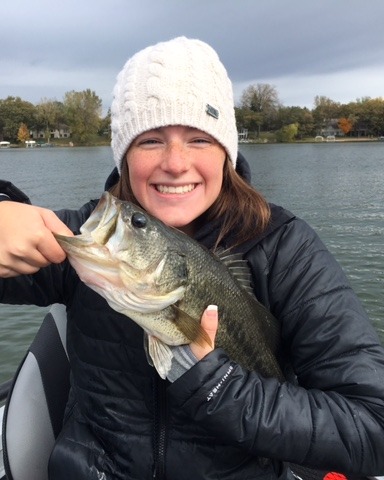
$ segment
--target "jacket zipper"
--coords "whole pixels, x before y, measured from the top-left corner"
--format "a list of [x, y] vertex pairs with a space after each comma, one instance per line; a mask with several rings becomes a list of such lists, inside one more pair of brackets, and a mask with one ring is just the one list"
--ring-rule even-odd
[[153, 442], [154, 454], [153, 479], [160, 480], [166, 480], [165, 473], [165, 459], [166, 451], [167, 429], [167, 414], [166, 391], [166, 382], [156, 375], [155, 374], [153, 383], [154, 405], [154, 437]]

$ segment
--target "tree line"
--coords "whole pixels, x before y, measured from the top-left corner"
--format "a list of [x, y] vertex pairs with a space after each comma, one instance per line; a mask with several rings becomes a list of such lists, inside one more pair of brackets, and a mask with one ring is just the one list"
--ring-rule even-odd
[[95, 92], [88, 89], [80, 92], [72, 91], [66, 93], [62, 102], [50, 99], [43, 99], [36, 105], [17, 97], [10, 96], [5, 99], [0, 99], [0, 140], [10, 141], [12, 143], [23, 142], [31, 137], [31, 131], [44, 132], [43, 138], [46, 142], [50, 141], [52, 131], [64, 125], [71, 131], [71, 139], [78, 144], [85, 145], [94, 143], [98, 137], [109, 135], [110, 127], [110, 112], [103, 118], [101, 114], [102, 110], [102, 102]]
[[[325, 96], [315, 96], [313, 109], [296, 106], [285, 106], [280, 102], [277, 89], [269, 84], [258, 83], [247, 87], [242, 93], [240, 100], [235, 109], [238, 132], [246, 132], [247, 139], [256, 141], [266, 139], [285, 142], [314, 137], [318, 135], [334, 134], [352, 137], [378, 137], [384, 135], [384, 99], [365, 97], [346, 104], [338, 103]], [[64, 124], [71, 130], [71, 139], [78, 144], [91, 144], [101, 137], [110, 139], [110, 111], [106, 116], [102, 116], [102, 101], [93, 90], [88, 89], [80, 92], [72, 91], [65, 93], [63, 101], [43, 99], [36, 105], [17, 97], [10, 96], [5, 99], [0, 99], [0, 139], [14, 143], [23, 142], [30, 137], [32, 131], [44, 132], [44, 140], [49, 142], [52, 130]]]
[[296, 139], [312, 138], [318, 135], [325, 135], [329, 134], [353, 137], [378, 137], [384, 135], [384, 99], [366, 97], [344, 104], [335, 101], [325, 96], [316, 96], [314, 100], [314, 108], [310, 109], [296, 106], [285, 106], [281, 104], [276, 88], [268, 84], [249, 85], [243, 92], [236, 113], [237, 124], [239, 131], [243, 129], [250, 131], [256, 139], [267, 133], [274, 135], [276, 141], [292, 141]]

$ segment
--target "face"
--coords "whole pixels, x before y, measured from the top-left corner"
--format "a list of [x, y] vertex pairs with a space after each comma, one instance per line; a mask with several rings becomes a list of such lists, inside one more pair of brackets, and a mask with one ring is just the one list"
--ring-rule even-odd
[[131, 145], [126, 156], [132, 191], [142, 207], [168, 225], [178, 228], [190, 234], [194, 231], [195, 220], [209, 208], [217, 198], [221, 190], [223, 178], [223, 169], [226, 153], [223, 147], [210, 135], [194, 128], [182, 126], [168, 126], [145, 132], [136, 138]]

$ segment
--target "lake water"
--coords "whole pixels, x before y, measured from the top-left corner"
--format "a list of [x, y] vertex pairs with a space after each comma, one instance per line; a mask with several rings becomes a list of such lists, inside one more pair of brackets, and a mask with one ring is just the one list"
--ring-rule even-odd
[[[384, 339], [384, 207], [384, 143], [327, 143], [322, 144], [264, 145], [251, 145], [243, 144], [239, 147], [251, 164], [254, 185], [272, 202], [282, 205], [306, 220], [313, 226], [344, 268], [355, 290], [364, 304], [382, 339]], [[98, 198], [103, 188], [105, 179], [114, 166], [109, 146], [90, 148], [65, 148], [0, 150], [0, 178], [9, 180], [28, 194], [34, 204], [54, 209], [61, 208], [77, 208], [92, 198]], [[0, 305], [0, 383], [12, 376], [36, 332], [47, 309], [33, 307]]]

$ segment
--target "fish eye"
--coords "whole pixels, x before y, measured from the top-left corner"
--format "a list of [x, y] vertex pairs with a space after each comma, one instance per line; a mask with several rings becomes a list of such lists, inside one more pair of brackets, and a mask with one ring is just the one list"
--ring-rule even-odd
[[144, 228], [147, 224], [147, 218], [144, 214], [139, 212], [134, 212], [131, 218], [131, 222], [134, 227], [140, 228]]

